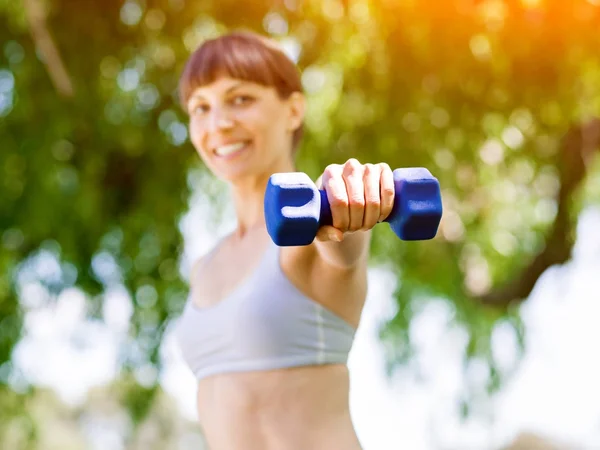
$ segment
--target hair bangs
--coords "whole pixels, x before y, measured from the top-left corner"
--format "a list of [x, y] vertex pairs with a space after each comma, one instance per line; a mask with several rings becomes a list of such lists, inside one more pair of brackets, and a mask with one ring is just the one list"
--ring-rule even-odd
[[[238, 33], [206, 41], [189, 60], [185, 68], [180, 81], [180, 100], [183, 105], [196, 88], [212, 83], [220, 77], [225, 76], [276, 88], [280, 95], [284, 96], [288, 95], [300, 86], [286, 86], [285, 74], [281, 73], [282, 65], [276, 59], [287, 58], [281, 50], [271, 47], [267, 41], [261, 39], [260, 46], [254, 41], [258, 38]], [[275, 52], [281, 52], [280, 56]]]

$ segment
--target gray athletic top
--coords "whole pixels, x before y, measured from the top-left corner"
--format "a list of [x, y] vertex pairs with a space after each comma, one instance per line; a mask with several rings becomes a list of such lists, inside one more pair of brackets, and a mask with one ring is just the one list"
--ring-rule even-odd
[[194, 305], [190, 296], [177, 326], [176, 335], [185, 361], [198, 379], [220, 373], [265, 370], [298, 366], [337, 363], [346, 363], [356, 330], [351, 325], [329, 310], [301, 293], [288, 279], [280, 268], [279, 260], [280, 248], [271, 242], [254, 273], [228, 296], [214, 305], [200, 308]]

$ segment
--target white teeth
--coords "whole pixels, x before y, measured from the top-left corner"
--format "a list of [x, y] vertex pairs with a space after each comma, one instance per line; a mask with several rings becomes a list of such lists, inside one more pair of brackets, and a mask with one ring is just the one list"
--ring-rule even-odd
[[233, 153], [243, 148], [246, 144], [245, 142], [241, 142], [239, 143], [222, 146], [215, 149], [215, 153], [220, 156], [225, 156]]

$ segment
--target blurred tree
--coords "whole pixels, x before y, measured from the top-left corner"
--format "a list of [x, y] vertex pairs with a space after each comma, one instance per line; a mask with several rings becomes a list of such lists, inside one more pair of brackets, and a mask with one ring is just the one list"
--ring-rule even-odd
[[[398, 242], [385, 227], [376, 230], [372, 260], [389, 264], [398, 275], [397, 314], [381, 332], [392, 368], [410, 357], [409, 323], [427, 301], [442, 298], [451, 305], [456, 323], [464, 327], [470, 338], [464, 361], [482, 357], [490, 364], [490, 390], [501, 382], [490, 347], [490, 335], [500, 320], [522, 335], [517, 304], [528, 296], [545, 269], [569, 260], [579, 211], [600, 199], [600, 162], [597, 155], [600, 139], [600, 4], [593, 0], [481, 1], [298, 0], [241, 2], [230, 0], [195, 2], [180, 0], [29, 0], [22, 2], [0, 0], [0, 143], [0, 415], [13, 417], [28, 386], [15, 395], [10, 353], [20, 338], [24, 311], [18, 300], [29, 283], [41, 283], [51, 294], [76, 285], [90, 295], [89, 315], [101, 318], [103, 289], [124, 283], [134, 303], [130, 347], [123, 352], [124, 376], [143, 364], [159, 365], [158, 348], [166, 324], [180, 313], [187, 292], [178, 268], [182, 245], [178, 225], [192, 187], [186, 177], [189, 169], [201, 165], [187, 139], [186, 120], [176, 101], [176, 84], [184, 61], [202, 40], [231, 28], [243, 27], [273, 34], [298, 60], [309, 100], [306, 138], [298, 161], [300, 169], [315, 177], [327, 164], [355, 157], [362, 161], [386, 161], [392, 166], [427, 166], [441, 181], [445, 211], [437, 239], [418, 243]], [[124, 397], [135, 421], [141, 423], [151, 406], [157, 387], [132, 383]], [[50, 256], [59, 266], [51, 274], [35, 265], [36, 258]]]
[[[206, 447], [198, 424], [185, 419], [177, 412], [178, 406], [171, 396], [161, 390], [158, 391], [156, 398], [145, 419], [136, 427], [132, 426], [131, 418], [122, 404], [120, 396], [127, 380], [117, 380], [109, 385], [92, 389], [84, 402], [76, 406], [66, 405], [52, 390], [38, 388], [28, 401], [27, 408], [38, 427], [36, 450], [62, 450], [109, 449], [126, 448], [130, 450], [161, 450], [168, 449], [195, 450], [204, 450]], [[11, 449], [23, 449], [27, 438], [18, 426], [14, 426], [1, 438], [2, 448]], [[18, 419], [12, 418], [13, 425]]]

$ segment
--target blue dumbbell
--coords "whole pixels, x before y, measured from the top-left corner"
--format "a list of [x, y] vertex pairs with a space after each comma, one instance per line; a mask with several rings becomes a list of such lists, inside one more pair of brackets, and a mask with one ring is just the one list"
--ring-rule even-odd
[[[307, 174], [301, 172], [273, 173], [268, 182], [265, 194], [264, 208], [267, 230], [275, 244], [279, 246], [295, 246], [308, 245], [313, 242], [320, 226], [332, 224], [332, 216], [325, 190], [319, 190]], [[395, 194], [394, 206], [386, 220], [399, 238], [406, 241], [427, 240], [435, 238], [442, 215], [442, 203], [439, 182], [426, 168], [398, 168], [393, 171]]]

